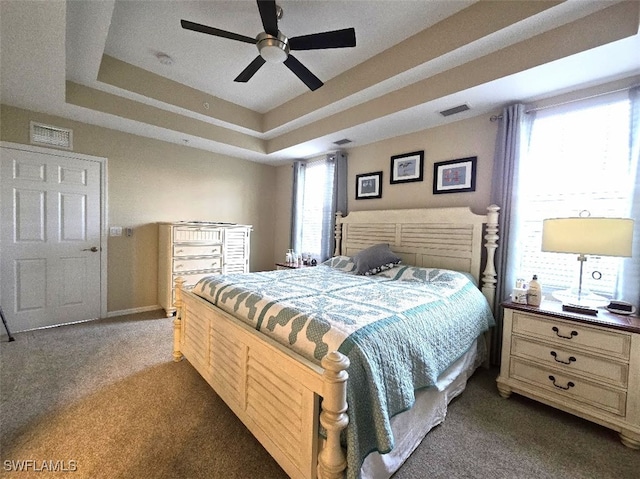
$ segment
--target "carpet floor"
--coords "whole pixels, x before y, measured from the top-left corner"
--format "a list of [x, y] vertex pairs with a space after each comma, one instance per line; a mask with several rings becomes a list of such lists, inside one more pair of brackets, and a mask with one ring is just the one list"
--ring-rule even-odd
[[[153, 312], [15, 334], [16, 342], [0, 342], [0, 477], [31, 478], [195, 479], [204, 478], [284, 478], [288, 477], [187, 361], [172, 362], [172, 322], [160, 312]], [[426, 437], [394, 478], [503, 478], [636, 479], [640, 477], [640, 452], [623, 447], [615, 432], [516, 395], [506, 400], [499, 396], [495, 384], [497, 370], [480, 370], [471, 378], [465, 392], [451, 404], [446, 420]]]

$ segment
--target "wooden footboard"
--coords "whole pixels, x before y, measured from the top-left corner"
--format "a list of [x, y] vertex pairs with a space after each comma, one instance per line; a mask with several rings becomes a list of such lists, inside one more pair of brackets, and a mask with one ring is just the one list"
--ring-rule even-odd
[[[345, 455], [340, 445], [340, 433], [348, 425], [346, 390], [348, 359], [340, 353], [332, 352], [324, 358], [320, 367], [265, 337], [250, 327], [199, 297], [182, 289], [183, 282], [179, 277], [176, 283], [176, 301], [177, 313], [174, 322], [174, 360], [178, 361], [184, 356], [234, 412], [291, 478], [342, 478], [346, 467]], [[319, 421], [326, 430], [326, 440], [320, 448]]]

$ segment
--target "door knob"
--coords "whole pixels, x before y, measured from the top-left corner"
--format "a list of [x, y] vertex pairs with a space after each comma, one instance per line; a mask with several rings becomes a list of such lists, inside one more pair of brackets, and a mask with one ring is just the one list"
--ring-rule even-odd
[[92, 246], [94, 247], [84, 249], [81, 251], [86, 251], [97, 252], [98, 250], [99, 249], [95, 246]]

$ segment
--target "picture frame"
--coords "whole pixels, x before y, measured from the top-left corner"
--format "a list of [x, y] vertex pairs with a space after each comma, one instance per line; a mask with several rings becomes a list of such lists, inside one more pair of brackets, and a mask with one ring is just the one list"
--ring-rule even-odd
[[412, 182], [423, 181], [424, 161], [424, 150], [391, 156], [390, 173], [390, 183], [392, 184]]
[[383, 172], [381, 171], [356, 175], [356, 192], [355, 199], [358, 200], [363, 199], [382, 198], [382, 178]]
[[476, 175], [477, 157], [470, 157], [434, 163], [433, 194], [438, 194], [468, 192], [475, 191], [476, 185]]

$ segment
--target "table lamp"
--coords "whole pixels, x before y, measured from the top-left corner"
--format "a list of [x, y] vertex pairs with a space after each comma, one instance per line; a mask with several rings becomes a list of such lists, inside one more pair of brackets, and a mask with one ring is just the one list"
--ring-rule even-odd
[[595, 307], [607, 305], [609, 299], [592, 293], [582, 284], [584, 262], [587, 260], [586, 255], [626, 257], [632, 257], [633, 219], [624, 218], [584, 217], [570, 217], [568, 218], [553, 218], [543, 220], [542, 243], [542, 251], [549, 252], [579, 254], [577, 259], [580, 263], [580, 268], [578, 286], [567, 290], [554, 292], [552, 296], [563, 302], [563, 309], [568, 310], [573, 306], [577, 306], [592, 314], [596, 312]]

